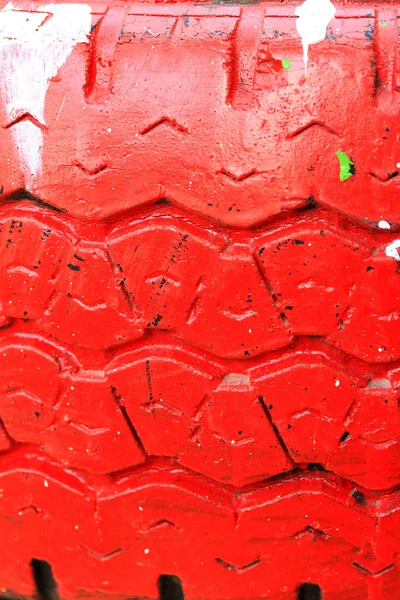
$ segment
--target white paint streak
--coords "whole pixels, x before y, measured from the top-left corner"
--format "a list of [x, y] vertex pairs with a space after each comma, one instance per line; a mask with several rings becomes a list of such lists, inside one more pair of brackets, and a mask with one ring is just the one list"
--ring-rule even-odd
[[395, 240], [392, 244], [388, 245], [385, 250], [387, 258], [388, 257], [389, 257], [393, 258], [398, 261], [400, 261], [400, 256], [398, 251], [397, 250], [400, 246], [400, 240]]
[[382, 229], [390, 229], [391, 227], [391, 225], [386, 221], [384, 220], [380, 220], [378, 224], [378, 227]]
[[25, 182], [27, 189], [32, 189], [33, 180], [41, 171], [41, 153], [43, 134], [42, 130], [31, 122], [27, 120], [15, 124], [11, 129], [12, 136], [23, 171], [25, 175]]
[[319, 43], [325, 39], [327, 26], [336, 13], [336, 9], [330, 0], [306, 0], [303, 4], [295, 9], [295, 13], [298, 17], [296, 22], [297, 30], [302, 40], [303, 50], [303, 58], [305, 66], [305, 71], [307, 71], [309, 45]]
[[[9, 123], [28, 112], [41, 125], [45, 126], [44, 112], [46, 95], [50, 79], [55, 76], [70, 54], [76, 44], [86, 42], [91, 23], [90, 6], [83, 4], [50, 4], [39, 7], [35, 12], [19, 11], [10, 2], [0, 13], [0, 93], [6, 108], [6, 116]], [[14, 125], [10, 129], [19, 159], [25, 175], [25, 186], [31, 190], [37, 177], [41, 172], [42, 160], [43, 133], [40, 127], [27, 120]]]
[[56, 118], [56, 120], [57, 122], [59, 118], [63, 109], [65, 102], [66, 97], [66, 93], [65, 92], [63, 99], [59, 112]]

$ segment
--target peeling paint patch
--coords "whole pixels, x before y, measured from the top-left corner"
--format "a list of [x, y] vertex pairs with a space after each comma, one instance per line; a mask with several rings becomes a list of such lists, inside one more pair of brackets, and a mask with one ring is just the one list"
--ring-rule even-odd
[[353, 162], [344, 152], [340, 150], [336, 154], [339, 160], [340, 166], [340, 181], [344, 182], [355, 174], [355, 167]]
[[388, 245], [385, 250], [386, 254], [387, 257], [391, 257], [398, 261], [400, 261], [400, 256], [398, 250], [399, 247], [400, 249], [400, 240], [395, 240], [392, 244]]
[[39, 125], [45, 126], [44, 112], [46, 95], [50, 79], [55, 76], [70, 54], [76, 44], [87, 41], [91, 23], [90, 7], [85, 4], [53, 4], [43, 5], [33, 12], [22, 11], [9, 2], [0, 12], [0, 76], [1, 82], [0, 93], [5, 106], [6, 118], [11, 122], [26, 115], [33, 120], [23, 119], [10, 127], [16, 151], [25, 175], [25, 187], [31, 190], [42, 168], [43, 131]]
[[308, 49], [311, 44], [316, 44], [324, 40], [326, 35], [326, 31], [329, 23], [333, 18], [336, 12], [336, 9], [330, 0], [306, 0], [303, 4], [295, 9], [295, 13], [298, 17], [296, 24], [297, 30], [302, 40], [303, 50], [303, 58], [305, 66], [307, 72], [308, 56]]

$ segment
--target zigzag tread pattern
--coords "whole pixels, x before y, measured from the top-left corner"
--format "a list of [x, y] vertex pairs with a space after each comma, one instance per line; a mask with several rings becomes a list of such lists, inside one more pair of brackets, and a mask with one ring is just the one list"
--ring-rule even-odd
[[67, 466], [80, 468], [95, 473], [109, 473], [144, 464], [155, 457], [167, 457], [181, 465], [228, 485], [238, 488], [311, 464], [336, 473], [369, 489], [389, 489], [399, 484], [399, 397], [400, 379], [399, 363], [372, 367], [348, 356], [319, 341], [302, 339], [289, 348], [247, 361], [218, 360], [190, 346], [179, 344], [172, 334], [158, 333], [145, 343], [137, 342], [111, 353], [90, 352], [61, 346], [32, 332], [29, 327], [9, 328], [0, 342], [0, 369], [7, 374], [0, 386], [0, 416], [4, 433], [0, 446], [5, 451], [21, 444], [35, 445]]
[[[343, 351], [369, 362], [386, 362], [400, 359], [399, 278], [395, 232], [364, 230], [328, 211], [312, 209], [251, 232], [230, 231], [210, 225], [165, 205], [114, 224], [93, 225], [67, 218], [24, 201], [0, 208], [0, 314], [4, 325], [28, 321], [38, 330], [65, 344], [100, 350], [114, 349], [157, 330], [170, 331], [187, 342], [218, 356], [235, 359], [252, 357], [287, 346], [300, 336], [319, 337]], [[98, 322], [108, 322], [107, 330], [97, 327]]]

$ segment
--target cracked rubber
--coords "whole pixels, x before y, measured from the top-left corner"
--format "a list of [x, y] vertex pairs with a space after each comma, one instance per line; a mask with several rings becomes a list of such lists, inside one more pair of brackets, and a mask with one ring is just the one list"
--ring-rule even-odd
[[[397, 600], [400, 596], [400, 254], [400, 10], [395, 3], [339, 2], [323, 42], [310, 46], [307, 76], [294, 12], [299, 3], [90, 3], [90, 25], [86, 41], [78, 41], [48, 83], [43, 116], [35, 99], [10, 101], [4, 80], [0, 92], [0, 557], [0, 592], [3, 597], [79, 600]], [[0, 58], [32, 61], [33, 71], [44, 67], [32, 54], [42, 32], [56, 31], [57, 6], [23, 2], [0, 11]], [[41, 164], [34, 176], [22, 161], [27, 144], [40, 137]], [[24, 43], [8, 29], [13, 20], [29, 32], [30, 20], [38, 26]], [[66, 42], [60, 29], [53, 43]]]

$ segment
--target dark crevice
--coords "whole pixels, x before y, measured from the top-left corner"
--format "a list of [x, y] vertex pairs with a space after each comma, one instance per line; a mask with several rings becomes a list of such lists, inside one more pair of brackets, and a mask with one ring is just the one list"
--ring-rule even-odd
[[273, 420], [269, 410], [268, 409], [262, 396], [258, 396], [258, 400], [263, 410], [266, 417], [276, 436], [283, 450], [289, 461], [293, 464], [293, 461], [291, 457], [287, 447], [276, 425]]
[[313, 472], [318, 471], [322, 472], [326, 472], [327, 470], [319, 463], [308, 463], [308, 471]]
[[312, 583], [303, 583], [299, 588], [297, 592], [297, 600], [322, 600], [322, 591], [319, 585]]
[[[209, 227], [211, 226], [220, 231], [237, 232], [248, 232], [259, 231], [263, 228], [270, 228], [274, 226], [278, 226], [289, 218], [296, 217], [301, 217], [304, 212], [308, 218], [312, 209], [329, 215], [333, 215], [341, 214], [328, 207], [326, 208], [318, 204], [313, 196], [299, 199], [298, 198], [292, 199], [296, 204], [294, 207], [289, 204], [278, 213], [263, 218], [249, 225], [241, 226], [236, 223], [223, 223], [220, 218], [206, 214], [200, 210], [195, 210], [176, 201], [172, 198], [168, 198], [162, 196], [123, 210], [115, 212], [105, 217], [102, 222], [112, 226], [116, 223], [137, 219], [153, 218], [155, 216], [155, 210], [167, 207], [173, 207], [174, 212], [172, 216], [197, 225], [200, 221], [201, 226]], [[368, 226], [362, 221], [354, 221], [356, 227], [368, 230]], [[90, 219], [78, 218], [78, 220], [87, 221], [91, 222]], [[344, 215], [344, 218], [348, 219], [348, 215]]]
[[350, 433], [347, 431], [345, 431], [341, 437], [339, 441], [340, 444], [342, 444], [350, 437]]
[[99, 561], [106, 561], [122, 553], [123, 551], [120, 547], [103, 555], [93, 551], [91, 549], [81, 545], [80, 544], [79, 548], [94, 558]]
[[4, 128], [6, 129], [10, 128], [19, 123], [24, 121], [28, 121], [32, 123], [32, 124], [42, 130], [46, 130], [48, 128], [39, 121], [31, 114], [28, 112], [26, 112], [19, 116], [11, 122], [7, 124]]
[[162, 528], [170, 528], [178, 530], [180, 529], [175, 523], [167, 519], [162, 519], [158, 521], [157, 521], [149, 526], [145, 531], [146, 533], [155, 530]]
[[289, 139], [293, 138], [310, 129], [316, 126], [320, 127], [329, 133], [337, 136], [338, 134], [334, 131], [335, 130], [321, 121], [317, 120], [313, 120], [311, 121], [305, 125], [298, 128], [298, 129], [291, 133], [287, 136]]
[[0, 432], [3, 432], [4, 435], [8, 441], [10, 445], [11, 446], [15, 446], [16, 442], [14, 440], [10, 435], [7, 430], [4, 423], [0, 417]]
[[[373, 76], [373, 88], [372, 95], [374, 99], [377, 96], [379, 89], [381, 85], [381, 80], [379, 75], [379, 71], [377, 63], [377, 52], [376, 45], [374, 42], [373, 46], [374, 50], [373, 58], [372, 56], [371, 63], [371, 68]], [[372, 37], [373, 31], [369, 33]]]
[[364, 574], [371, 576], [375, 578], [380, 577], [388, 572], [393, 569], [395, 565], [393, 563], [376, 572], [372, 571], [360, 564], [354, 561], [353, 565], [357, 570]]
[[267, 481], [269, 485], [277, 482], [281, 482], [285, 477], [285, 479], [303, 474], [307, 470], [300, 468], [302, 467], [295, 467], [292, 469], [267, 478], [266, 481]]
[[[138, 219], [143, 220], [157, 216], [157, 212], [163, 216], [162, 209], [166, 207], [173, 207], [174, 213], [170, 215], [199, 227], [213, 227], [217, 231], [228, 231], [230, 235], [237, 232], [246, 235], [261, 233], [265, 230], [278, 228], [292, 219], [312, 218], [326, 220], [328, 228], [330, 225], [329, 218], [335, 215], [339, 217], [339, 226], [345, 231], [349, 230], [366, 231], [375, 236], [386, 234], [376, 229], [376, 220], [363, 220], [354, 216], [352, 217], [323, 204], [313, 197], [302, 198], [291, 200], [300, 203], [295, 206], [289, 205], [278, 213], [271, 215], [251, 224], [242, 227], [236, 223], [223, 223], [218, 219], [199, 211], [193, 210], [171, 199], [163, 197], [151, 200], [125, 210], [117, 211], [99, 220], [85, 217], [84, 215], [70, 215], [69, 217], [73, 223], [90, 223], [103, 224], [111, 228], [123, 221]], [[68, 213], [66, 208], [55, 206], [43, 200], [26, 190], [21, 188], [11, 193], [4, 194], [0, 184], [0, 206], [16, 201], [30, 201], [40, 207], [48, 209], [58, 213]], [[370, 174], [383, 184], [400, 174], [400, 171], [390, 174], [388, 179], [382, 179], [375, 175]], [[99, 167], [98, 173], [108, 167]]]
[[86, 175], [90, 177], [95, 177], [95, 176], [109, 168], [108, 165], [103, 164], [98, 166], [93, 169], [89, 169], [85, 167], [82, 163], [77, 163], [73, 165], [65, 165], [68, 166], [74, 166]]
[[281, 314], [280, 312], [280, 317], [285, 327], [289, 328], [290, 326], [289, 322], [284, 312], [282, 312]]
[[224, 560], [220, 558], [216, 558], [216, 562], [225, 569], [229, 571], [233, 571], [239, 573], [239, 574], [247, 571], [257, 566], [262, 562], [260, 558], [258, 558], [255, 560], [245, 565], [241, 566], [239, 566], [233, 565]]
[[66, 209], [57, 207], [50, 204], [46, 202], [35, 196], [28, 191], [23, 188], [21, 188], [16, 191], [8, 195], [2, 202], [13, 201], [22, 201], [27, 200], [32, 202], [40, 207], [49, 209], [59, 213], [63, 213], [67, 212]]
[[136, 310], [135, 307], [133, 298], [131, 292], [128, 291], [125, 284], [126, 278], [122, 278], [124, 279], [120, 281], [120, 286], [123, 293], [131, 309], [134, 311]]
[[306, 204], [302, 209], [298, 209], [299, 211], [301, 210], [304, 212], [318, 208], [317, 207], [317, 203], [313, 195], [310, 195], [306, 200]]
[[364, 506], [367, 504], [365, 495], [363, 493], [356, 489], [353, 489], [351, 493], [351, 495], [354, 499], [356, 503], [362, 506]]
[[173, 128], [180, 132], [188, 133], [188, 128], [178, 123], [174, 118], [164, 117], [160, 119], [144, 128], [139, 134], [144, 135], [164, 124]]
[[154, 204], [156, 206], [172, 206], [173, 204], [172, 200], [170, 200], [167, 198], [163, 197], [155, 201]]
[[0, 326], [0, 331], [3, 331], [12, 327], [16, 321], [16, 319], [12, 317], [7, 317], [5, 321]]
[[[274, 290], [271, 283], [268, 278], [262, 264], [262, 260], [260, 260], [260, 256], [256, 253], [253, 253], [253, 257], [261, 277], [264, 282], [267, 289], [272, 299], [275, 308], [278, 304], [278, 299], [277, 295]], [[283, 314], [285, 317], [284, 313]]]
[[314, 528], [314, 527], [310, 525], [292, 535], [293, 538], [297, 538], [302, 536], [307, 533], [312, 535], [315, 538], [321, 538], [326, 537], [326, 535], [324, 531], [319, 529]]
[[[239, 489], [235, 486], [228, 483], [219, 482], [219, 487], [232, 495], [231, 500], [235, 503], [236, 499], [249, 492], [258, 490], [267, 485], [278, 484], [302, 485], [301, 481], [307, 481], [311, 478], [321, 482], [333, 482], [339, 486], [351, 492], [355, 484], [351, 480], [331, 471], [317, 472], [309, 472], [305, 466], [296, 466], [295, 468], [285, 471], [271, 477], [266, 476], [256, 482], [248, 483]], [[183, 474], [183, 477], [195, 477], [197, 482], [201, 481], [205, 487], [211, 485], [215, 490], [216, 480], [205, 474], [201, 474], [179, 463], [175, 457], [147, 455], [147, 459], [139, 464], [114, 471], [105, 477], [110, 477], [112, 481], [118, 481], [123, 477], [137, 476], [142, 477], [154, 470], [175, 471]], [[15, 456], [19, 461], [19, 457], [28, 455], [41, 457], [45, 460], [49, 455], [35, 444], [19, 443], [5, 452], [8, 457]], [[378, 493], [382, 496], [395, 494], [400, 492], [400, 484], [391, 487], [383, 488]], [[74, 470], [84, 478], [88, 473], [84, 470], [75, 466]], [[363, 489], [367, 502], [371, 495], [371, 491]], [[56, 465], [65, 467], [55, 459], [50, 459]]]
[[184, 595], [181, 580], [175, 575], [170, 575], [162, 574], [158, 579], [159, 600], [184, 600]]
[[373, 172], [370, 172], [370, 175], [376, 179], [377, 179], [382, 182], [386, 182], [391, 180], [399, 176], [399, 172], [398, 171], [394, 171], [396, 172], [388, 173], [386, 177], [382, 177], [379, 175]]
[[232, 180], [237, 182], [241, 182], [252, 177], [260, 173], [258, 173], [253, 169], [247, 172], [243, 173], [239, 175], [235, 174], [230, 171], [226, 169], [223, 169], [216, 174], [220, 174], [224, 175]]
[[[221, 219], [181, 204], [172, 198], [158, 197], [133, 207], [116, 212], [104, 217], [101, 222], [111, 228], [123, 221], [152, 219], [157, 216], [167, 216], [162, 210], [166, 207], [172, 207], [173, 211], [167, 215], [200, 227], [212, 228], [216, 231], [227, 232], [230, 236], [234, 233], [240, 233], [244, 235], [254, 235], [270, 229], [276, 229], [283, 225], [290, 224], [292, 219], [306, 220], [314, 218], [326, 221], [328, 228], [332, 229], [331, 217], [339, 217], [339, 227], [346, 231], [365, 232], [375, 235], [385, 235], [382, 231], [376, 230], [376, 220], [368, 220], [349, 215], [324, 204], [315, 196], [311, 195], [303, 198], [292, 198], [288, 200], [288, 205], [282, 208], [278, 213], [267, 216], [248, 225], [242, 226], [237, 223], [229, 223], [221, 222]], [[90, 219], [76, 217], [77, 221], [91, 222]]]
[[129, 416], [126, 408], [123, 403], [122, 398], [118, 391], [116, 387], [111, 386], [111, 394], [129, 429], [138, 446], [145, 456], [147, 456], [147, 453], [141, 440]]
[[37, 594], [38, 600], [59, 600], [58, 587], [53, 575], [51, 566], [47, 561], [39, 559], [33, 558], [30, 563], [31, 568]]

